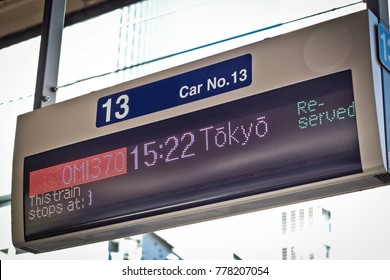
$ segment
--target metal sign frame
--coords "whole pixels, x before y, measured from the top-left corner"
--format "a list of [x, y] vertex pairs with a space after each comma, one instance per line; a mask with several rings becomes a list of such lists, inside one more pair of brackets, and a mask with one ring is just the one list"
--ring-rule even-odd
[[[42, 252], [135, 234], [257, 210], [379, 186], [387, 182], [387, 161], [385, 145], [383, 101], [381, 88], [380, 67], [376, 52], [375, 28], [378, 22], [375, 16], [369, 11], [363, 11], [240, 48], [145, 77], [38, 110], [19, 117], [15, 145], [12, 198], [13, 240], [15, 246], [34, 252]], [[87, 140], [174, 117], [276, 89], [286, 86], [348, 69], [352, 69], [352, 78], [355, 97], [363, 173], [351, 175], [270, 192], [152, 216], [140, 218], [132, 221], [59, 235], [27, 242], [24, 235], [23, 184], [24, 161], [26, 157]], [[252, 55], [254, 79], [250, 85], [204, 99], [155, 112], [139, 117], [96, 128], [96, 116], [98, 100], [116, 93], [139, 87], [241, 56], [248, 53]], [[336, 34], [337, 40], [329, 40], [329, 34]]]

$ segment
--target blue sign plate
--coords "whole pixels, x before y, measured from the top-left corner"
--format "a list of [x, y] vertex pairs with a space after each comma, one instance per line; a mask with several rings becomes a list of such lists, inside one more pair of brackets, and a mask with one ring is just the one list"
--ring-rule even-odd
[[378, 39], [379, 53], [379, 57], [381, 64], [389, 70], [390, 70], [390, 31], [384, 24], [380, 23], [378, 25]]
[[192, 102], [234, 90], [248, 86], [252, 83], [252, 57], [249, 53], [242, 56], [231, 59], [188, 72], [171, 77], [135, 88], [127, 90], [107, 96], [102, 97], [98, 100], [97, 109], [96, 126], [101, 127], [166, 109]]

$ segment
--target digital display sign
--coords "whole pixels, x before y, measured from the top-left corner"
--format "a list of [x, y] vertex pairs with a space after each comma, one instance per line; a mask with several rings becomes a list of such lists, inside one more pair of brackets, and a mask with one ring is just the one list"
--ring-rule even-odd
[[27, 157], [24, 163], [24, 203], [25, 239], [29, 241], [38, 239], [155, 215], [267, 192], [362, 172], [356, 118], [356, 112], [351, 69], [301, 82], [197, 111], [117, 132]]
[[127, 173], [127, 149], [125, 148], [116, 150], [62, 164], [31, 172], [30, 177], [29, 196], [32, 197], [49, 192], [84, 184], [91, 182], [100, 180]]

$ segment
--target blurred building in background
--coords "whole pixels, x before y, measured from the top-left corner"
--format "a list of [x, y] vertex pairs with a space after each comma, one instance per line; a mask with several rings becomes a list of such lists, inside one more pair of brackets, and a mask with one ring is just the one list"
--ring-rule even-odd
[[282, 231], [282, 254], [281, 259], [286, 260], [308, 260], [320, 259], [322, 260], [331, 259], [331, 239], [332, 230], [331, 211], [328, 210], [319, 206], [311, 206], [303, 208], [293, 208], [286, 210], [281, 213]]
[[108, 244], [109, 250], [109, 259], [134, 260], [179, 260], [182, 258], [173, 251], [174, 247], [165, 240], [158, 235], [154, 233], [150, 233], [148, 234], [140, 235], [111, 241], [110, 240]]

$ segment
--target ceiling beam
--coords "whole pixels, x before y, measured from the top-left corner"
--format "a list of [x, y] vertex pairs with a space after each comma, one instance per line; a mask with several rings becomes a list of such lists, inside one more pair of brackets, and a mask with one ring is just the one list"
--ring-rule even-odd
[[[65, 18], [64, 27], [69, 26], [92, 18], [112, 11], [145, 0], [107, 0], [101, 2], [76, 11], [70, 12], [66, 14]], [[21, 30], [0, 37], [0, 49], [5, 48], [10, 46], [27, 40], [41, 35], [42, 23], [39, 23]], [[43, 9], [42, 14], [43, 16]]]

